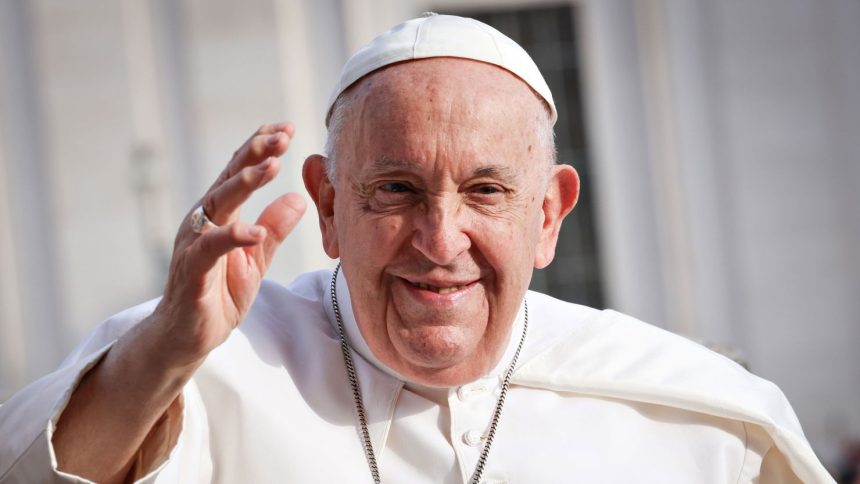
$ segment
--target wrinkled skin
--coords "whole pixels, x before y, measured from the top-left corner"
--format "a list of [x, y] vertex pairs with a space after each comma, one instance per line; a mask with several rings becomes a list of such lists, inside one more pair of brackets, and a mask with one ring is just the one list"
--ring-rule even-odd
[[536, 128], [547, 121], [545, 107], [523, 81], [496, 66], [463, 59], [439, 58], [398, 64], [374, 73], [354, 87], [343, 131], [337, 143], [337, 176], [334, 184], [325, 176], [323, 156], [309, 156], [304, 169], [305, 183], [317, 206], [327, 255], [341, 258], [359, 328], [372, 351], [385, 364], [414, 381], [433, 386], [450, 386], [474, 380], [496, 366], [509, 340], [511, 328], [535, 267], [544, 267], [552, 260], [561, 220], [574, 206], [578, 192], [578, 178], [571, 166], [551, 164], [551, 152]]

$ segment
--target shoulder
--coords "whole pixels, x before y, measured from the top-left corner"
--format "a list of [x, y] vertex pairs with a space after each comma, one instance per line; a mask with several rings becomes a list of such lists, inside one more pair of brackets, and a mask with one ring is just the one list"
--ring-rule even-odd
[[600, 317], [601, 311], [587, 306], [566, 302], [538, 292], [528, 291], [525, 299], [527, 304], [529, 323], [529, 328], [525, 346], [520, 361], [524, 363], [542, 354], [550, 348], [567, 339], [574, 333], [580, 330], [594, 319]]
[[587, 310], [576, 307], [565, 308], [566, 303], [554, 301], [549, 304], [553, 314], [574, 321], [567, 333], [558, 337], [516, 370], [515, 382], [528, 386], [593, 395], [661, 405], [759, 424], [771, 425], [775, 422], [800, 435], [800, 425], [786, 398], [776, 385], [751, 373], [730, 359], [686, 338], [612, 310]]
[[577, 369], [576, 374], [589, 375], [591, 379], [610, 378], [614, 380], [619, 376], [635, 370], [635, 377], [661, 380], [667, 382], [701, 370], [707, 370], [731, 374], [742, 379], [752, 375], [733, 361], [689, 339], [622, 313], [611, 310], [601, 310], [559, 300], [540, 293], [528, 292], [530, 318], [541, 331], [548, 326], [555, 337], [550, 345], [521, 367], [532, 366], [542, 366], [547, 363], [560, 370], [568, 369], [575, 362], [577, 368], [594, 367], [587, 372]]
[[210, 354], [201, 370], [202, 374], [235, 373], [240, 380], [243, 372], [264, 366], [314, 366], [318, 363], [320, 352], [338, 348], [339, 341], [327, 313], [326, 297], [331, 271], [324, 270], [302, 274], [287, 286], [271, 280], [264, 280], [250, 311], [230, 337]]
[[[524, 364], [517, 372], [517, 376], [535, 383], [595, 392], [605, 396], [622, 397], [650, 403], [665, 404], [696, 411], [709, 408], [708, 413], [730, 413], [741, 408], [765, 408], [769, 413], [786, 408], [785, 398], [775, 385], [750, 373], [735, 362], [688, 339], [632, 317], [612, 310], [572, 310], [586, 315], [563, 337]], [[781, 412], [786, 419], [796, 422], [792, 413]], [[556, 314], [567, 314], [556, 309]]]
[[733, 361], [690, 340], [634, 318], [611, 310], [583, 310], [554, 300], [547, 302], [552, 314], [575, 321], [575, 315], [585, 315], [574, 322], [568, 332], [518, 368], [511, 382], [531, 388], [661, 406], [739, 422], [761, 430], [785, 458], [794, 473], [806, 482], [830, 482], [803, 435], [798, 419], [782, 391], [774, 384], [751, 373]]
[[328, 283], [331, 277], [331, 270], [321, 270], [302, 274], [287, 286], [271, 280], [264, 280], [252, 307], [245, 319], [238, 328], [238, 332], [247, 335], [262, 332], [284, 336], [288, 334], [296, 335], [297, 332], [319, 332], [331, 335], [332, 328], [327, 315], [325, 300]]

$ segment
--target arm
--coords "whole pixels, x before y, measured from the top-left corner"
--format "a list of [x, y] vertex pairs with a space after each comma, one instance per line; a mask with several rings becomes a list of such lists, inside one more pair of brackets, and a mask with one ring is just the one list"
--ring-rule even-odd
[[299, 220], [306, 205], [298, 195], [288, 194], [277, 199], [265, 209], [254, 226], [239, 222], [239, 208], [255, 190], [273, 179], [280, 168], [276, 157], [285, 152], [294, 131], [291, 124], [264, 125], [239, 149], [223, 172], [201, 200], [204, 210], [218, 227], [199, 234], [192, 231], [187, 216], [178, 232], [164, 296], [153, 314], [121, 337], [101, 361], [80, 382], [59, 420], [52, 440], [60, 470], [99, 482], [122, 482], [135, 462], [136, 453], [151, 429], [179, 397], [183, 388], [211, 350], [223, 342], [247, 314], [276, 249]]

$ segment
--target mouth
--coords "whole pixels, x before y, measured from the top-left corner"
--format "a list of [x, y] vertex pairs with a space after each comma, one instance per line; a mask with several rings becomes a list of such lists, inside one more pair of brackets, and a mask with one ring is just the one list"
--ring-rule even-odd
[[465, 294], [477, 284], [481, 281], [477, 279], [472, 280], [468, 279], [450, 280], [440, 279], [422, 278], [414, 280], [403, 277], [398, 277], [405, 286], [411, 288], [417, 294], [424, 294], [432, 297], [447, 296], [448, 298], [461, 296]]
[[464, 289], [470, 285], [471, 283], [460, 285], [436, 286], [434, 285], [406, 280], [410, 284], [414, 287], [428, 291], [434, 292], [438, 294], [447, 294], [459, 291]]
[[481, 292], [482, 279], [450, 278], [437, 278], [417, 276], [413, 278], [398, 277], [392, 289], [395, 291], [393, 301], [400, 306], [401, 311], [407, 311], [415, 317], [429, 321], [437, 321], [440, 313], [426, 313], [421, 311], [440, 311], [463, 310], [465, 304], [469, 306], [476, 302], [475, 297], [480, 296]]

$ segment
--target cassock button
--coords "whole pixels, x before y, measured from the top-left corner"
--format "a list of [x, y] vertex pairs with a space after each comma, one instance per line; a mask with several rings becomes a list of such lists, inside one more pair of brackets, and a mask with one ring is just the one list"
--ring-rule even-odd
[[473, 396], [477, 394], [482, 393], [488, 390], [488, 386], [481, 384], [471, 386], [465, 385], [458, 387], [457, 394], [459, 399], [464, 402]]
[[463, 442], [470, 446], [477, 446], [481, 444], [483, 440], [483, 434], [481, 431], [474, 429], [468, 431], [463, 434]]

